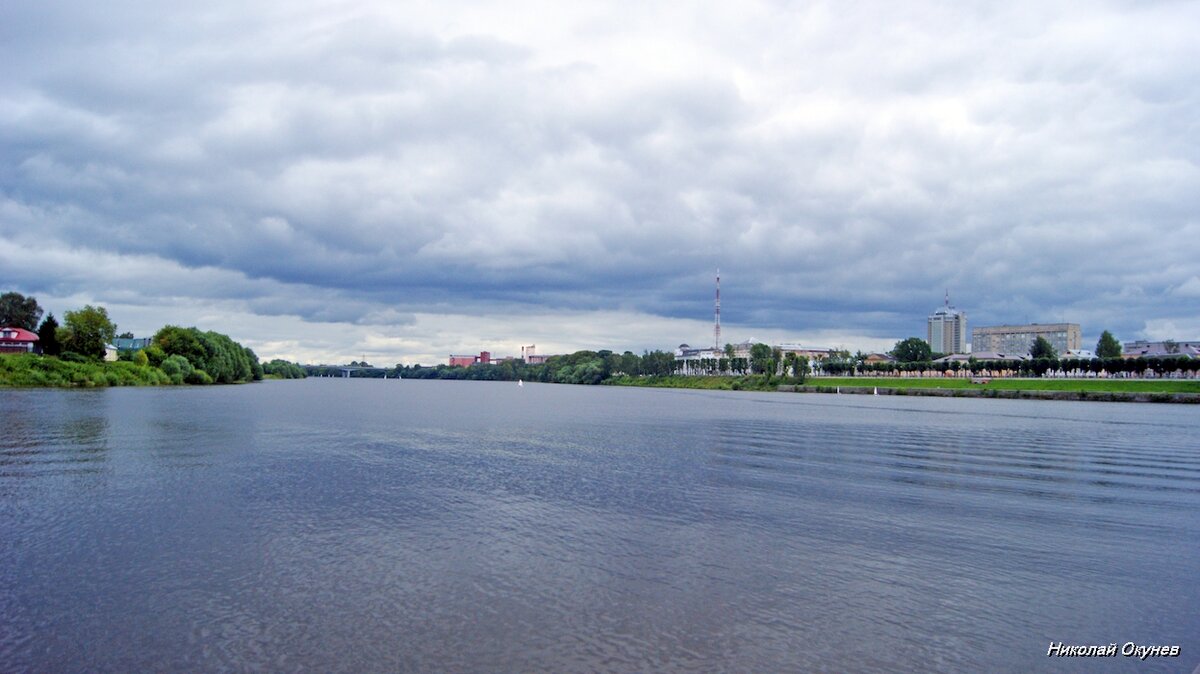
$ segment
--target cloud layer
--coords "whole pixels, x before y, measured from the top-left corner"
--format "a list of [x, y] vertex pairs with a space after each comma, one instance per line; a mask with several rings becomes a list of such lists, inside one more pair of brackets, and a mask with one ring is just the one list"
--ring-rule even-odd
[[30, 293], [59, 313], [79, 300], [105, 303], [123, 326], [145, 333], [169, 320], [226, 331], [268, 355], [320, 361], [367, 355], [382, 362], [442, 359], [447, 352], [535, 343], [551, 348], [658, 348], [708, 340], [713, 269], [723, 271], [723, 315], [730, 338], [771, 335], [869, 349], [924, 331], [924, 320], [947, 288], [972, 323], [1079, 321], [1089, 337], [1109, 328], [1120, 337], [1200, 338], [1200, 268], [1189, 244], [1200, 234], [1200, 174], [1195, 110], [1200, 108], [1199, 7], [1190, 3], [751, 3], [725, 8], [663, 3], [475, 3], [450, 11], [441, 3], [299, 2], [271, 4], [7, 3], [0, 11], [0, 255], [4, 288]]

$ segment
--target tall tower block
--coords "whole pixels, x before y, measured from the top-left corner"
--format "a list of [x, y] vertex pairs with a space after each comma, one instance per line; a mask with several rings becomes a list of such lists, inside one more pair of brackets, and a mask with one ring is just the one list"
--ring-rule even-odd
[[720, 305], [720, 280], [719, 269], [717, 269], [716, 278], [716, 290], [714, 316], [714, 349], [721, 349]]
[[956, 310], [949, 304], [948, 290], [947, 289], [943, 307], [936, 310], [927, 318], [927, 341], [934, 352], [949, 354], [966, 353], [967, 318], [964, 312]]

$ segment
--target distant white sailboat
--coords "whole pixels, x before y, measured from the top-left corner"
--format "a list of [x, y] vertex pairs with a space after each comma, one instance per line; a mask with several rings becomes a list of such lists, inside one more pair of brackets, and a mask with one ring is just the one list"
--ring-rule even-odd
[[878, 395], [878, 389], [876, 386], [873, 391], [873, 395]]
[[518, 381], [518, 385], [519, 387], [523, 387], [523, 380], [519, 379]]

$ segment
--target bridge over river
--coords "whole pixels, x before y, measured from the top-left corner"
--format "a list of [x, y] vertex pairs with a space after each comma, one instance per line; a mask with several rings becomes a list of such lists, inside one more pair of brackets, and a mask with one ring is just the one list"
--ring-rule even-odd
[[332, 376], [330, 372], [338, 372], [342, 378], [350, 378], [354, 372], [373, 373], [383, 373], [383, 378], [389, 378], [387, 373], [394, 368], [377, 367], [368, 365], [338, 365], [320, 364], [318, 365], [301, 365], [309, 377], [325, 377]]

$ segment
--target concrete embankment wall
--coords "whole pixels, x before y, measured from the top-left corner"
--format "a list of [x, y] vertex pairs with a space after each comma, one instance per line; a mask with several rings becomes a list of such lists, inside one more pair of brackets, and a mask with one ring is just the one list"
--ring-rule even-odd
[[890, 395], [1016, 399], [1064, 400], [1077, 401], [1133, 402], [1183, 403], [1200, 404], [1200, 393], [1162, 393], [1050, 390], [964, 389], [938, 388], [902, 388], [863, 386], [846, 386], [780, 385], [777, 390], [785, 392], [832, 393], [839, 392], [843, 394]]

